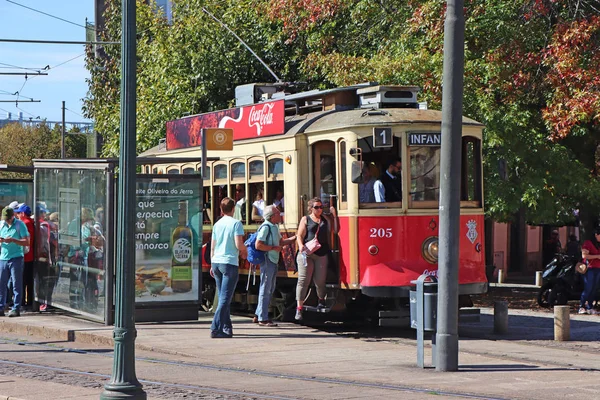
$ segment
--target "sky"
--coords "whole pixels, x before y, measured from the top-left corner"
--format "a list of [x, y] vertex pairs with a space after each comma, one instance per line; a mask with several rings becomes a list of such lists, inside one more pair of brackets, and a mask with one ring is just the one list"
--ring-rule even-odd
[[[23, 119], [46, 119], [50, 121], [62, 121], [62, 101], [66, 102], [65, 118], [67, 122], [91, 122], [82, 116], [82, 99], [86, 96], [89, 74], [85, 68], [85, 45], [32, 44], [0, 42], [0, 102], [0, 120], [6, 119], [8, 112], [12, 113], [12, 119], [18, 119], [19, 112], [23, 113]], [[85, 21], [94, 22], [94, 0], [0, 0], [0, 39], [17, 39], [63, 41], [85, 41]], [[47, 76], [28, 76], [27, 81], [23, 75], [1, 75], [8, 72], [40, 71], [47, 65], [51, 66]], [[30, 10], [34, 9], [68, 21], [73, 24]], [[23, 102], [31, 98], [42, 101], [38, 103], [30, 102]], [[15, 104], [16, 99], [23, 101]], [[22, 68], [34, 68], [30, 70]]]

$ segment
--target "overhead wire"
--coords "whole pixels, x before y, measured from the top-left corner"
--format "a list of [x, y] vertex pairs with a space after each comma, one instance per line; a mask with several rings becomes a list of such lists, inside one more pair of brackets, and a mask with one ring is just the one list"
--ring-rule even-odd
[[0, 68], [13, 69], [17, 69], [28, 70], [34, 72], [39, 72], [45, 68], [31, 68], [16, 66], [11, 64], [3, 63], [0, 62]]
[[65, 110], [70, 112], [82, 118], [86, 118], [84, 117], [80, 114], [69, 109], [65, 107]]
[[5, 0], [8, 2], [13, 4], [30, 10], [61, 21], [77, 26], [82, 27], [86, 29], [94, 29], [94, 28], [82, 25], [62, 18], [52, 15], [36, 9], [18, 3], [11, 0]]

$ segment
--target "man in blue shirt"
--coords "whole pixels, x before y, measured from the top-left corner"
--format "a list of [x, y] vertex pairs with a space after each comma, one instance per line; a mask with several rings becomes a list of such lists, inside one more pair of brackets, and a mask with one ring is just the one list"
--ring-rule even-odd
[[4, 316], [4, 307], [6, 302], [8, 281], [11, 280], [13, 285], [14, 297], [13, 309], [8, 314], [9, 317], [15, 317], [20, 316], [20, 309], [23, 286], [24, 247], [29, 245], [29, 233], [24, 223], [16, 218], [12, 208], [5, 207], [2, 211], [2, 220], [0, 223], [0, 316]]
[[238, 220], [233, 218], [235, 203], [231, 198], [225, 197], [221, 202], [220, 206], [223, 217], [213, 226], [211, 246], [211, 267], [210, 274], [214, 277], [219, 297], [219, 302], [211, 327], [211, 338], [229, 338], [233, 336], [232, 324], [230, 314], [230, 305], [239, 276], [238, 270], [239, 258], [247, 259], [247, 250], [243, 238], [244, 233], [242, 223]]

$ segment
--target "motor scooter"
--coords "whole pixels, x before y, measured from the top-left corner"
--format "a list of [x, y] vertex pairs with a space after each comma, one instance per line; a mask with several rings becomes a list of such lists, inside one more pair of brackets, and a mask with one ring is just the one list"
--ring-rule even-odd
[[563, 254], [556, 254], [554, 258], [548, 263], [543, 272], [543, 282], [538, 294], [537, 301], [540, 307], [552, 307], [556, 305], [566, 305], [569, 300], [575, 300], [579, 298], [583, 289], [583, 280], [580, 274], [576, 272], [575, 267], [578, 261], [575, 257], [570, 256]]

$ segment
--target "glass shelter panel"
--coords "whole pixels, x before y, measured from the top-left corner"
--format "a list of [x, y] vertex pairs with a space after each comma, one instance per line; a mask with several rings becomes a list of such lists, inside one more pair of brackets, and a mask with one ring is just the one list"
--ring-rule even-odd
[[198, 273], [200, 254], [203, 213], [201, 205], [201, 179], [182, 178], [156, 181], [150, 178], [138, 177], [136, 184], [137, 203], [136, 222], [136, 276], [135, 287], [136, 303], [198, 301], [199, 293], [199, 282]]
[[36, 204], [43, 206], [38, 208], [36, 234], [36, 257], [35, 280], [37, 300], [42, 303], [53, 305], [98, 319], [104, 320], [105, 286], [105, 239], [106, 176], [105, 171], [100, 169], [38, 169], [36, 173]]

